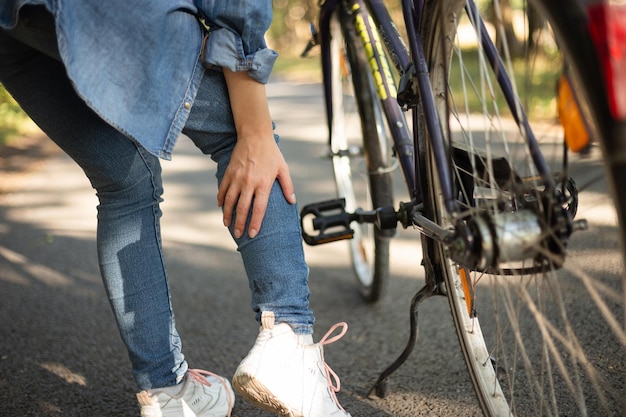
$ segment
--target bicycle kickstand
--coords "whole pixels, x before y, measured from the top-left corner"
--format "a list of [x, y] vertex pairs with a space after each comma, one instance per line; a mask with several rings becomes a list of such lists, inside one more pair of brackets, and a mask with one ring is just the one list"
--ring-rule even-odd
[[434, 295], [446, 295], [445, 291], [440, 280], [436, 279], [434, 269], [429, 261], [424, 260], [423, 264], [426, 270], [426, 284], [416, 293], [412, 299], [410, 307], [410, 335], [406, 345], [403, 351], [393, 363], [380, 374], [375, 384], [368, 393], [368, 398], [374, 400], [386, 397], [389, 378], [391, 374], [397, 370], [408, 358], [412, 352], [417, 342], [419, 330], [418, 317], [418, 308], [420, 303]]

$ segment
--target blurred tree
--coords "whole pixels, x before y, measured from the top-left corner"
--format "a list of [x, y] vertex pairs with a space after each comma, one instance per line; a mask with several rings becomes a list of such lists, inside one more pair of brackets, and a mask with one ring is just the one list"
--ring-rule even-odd
[[[319, 7], [320, 0], [273, 0], [273, 9], [274, 15], [272, 25], [267, 35], [268, 42], [272, 48], [276, 50], [282, 55], [295, 56], [300, 55], [311, 35], [310, 30], [310, 23], [317, 24], [317, 20], [319, 13]], [[385, 2], [397, 24], [402, 27], [400, 9], [400, 0], [389, 0]]]
[[296, 55], [301, 52], [311, 35], [309, 28], [310, 22], [315, 22], [317, 18], [319, 9], [318, 0], [273, 0], [273, 6], [274, 16], [272, 25], [268, 33], [268, 42], [272, 48], [276, 50], [281, 54], [292, 55]]
[[[296, 56], [300, 54], [311, 35], [309, 26], [311, 22], [317, 23], [320, 0], [273, 0], [274, 19], [267, 36], [269, 45], [283, 55]], [[506, 31], [506, 35], [509, 40], [509, 47], [514, 56], [524, 52], [520, 50], [521, 43], [514, 33], [514, 21], [516, 10], [520, 9], [527, 0], [475, 0], [484, 18], [492, 23], [498, 15], [494, 9], [495, 3], [498, 3]], [[393, 20], [402, 31], [403, 24], [400, 0], [386, 0], [385, 3]], [[531, 29], [541, 26], [541, 17], [536, 13], [529, 13], [529, 19], [527, 23]]]
[[507, 43], [508, 50], [512, 57], [522, 56], [524, 52], [522, 42], [517, 38], [515, 30], [514, 14], [513, 9], [509, 0], [493, 0], [492, 5], [494, 9], [494, 21], [501, 19], [501, 24], [496, 27], [502, 27], [504, 33], [500, 32], [501, 31], [496, 32], [496, 41], [500, 50], [503, 50], [502, 38], [504, 35], [504, 39]]
[[[545, 20], [535, 7], [526, 0], [492, 0], [492, 5], [493, 11], [491, 14], [493, 22], [500, 17], [504, 33], [496, 33], [496, 39], [499, 47], [502, 51], [502, 36], [504, 35], [506, 40], [508, 49], [511, 57], [518, 58], [529, 52], [528, 48], [534, 48], [536, 45], [536, 37], [539, 31], [545, 27]], [[523, 42], [523, 37], [527, 37], [528, 43]], [[521, 13], [524, 9], [527, 13], [522, 16]], [[525, 26], [516, 29], [520, 24]], [[519, 16], [516, 20], [516, 15]]]

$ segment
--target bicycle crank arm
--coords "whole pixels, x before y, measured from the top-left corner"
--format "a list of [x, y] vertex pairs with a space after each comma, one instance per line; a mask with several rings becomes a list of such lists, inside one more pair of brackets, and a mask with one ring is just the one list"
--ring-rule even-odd
[[455, 233], [441, 227], [431, 220], [422, 215], [422, 213], [418, 211], [414, 211], [411, 216], [413, 225], [423, 234], [435, 240], [444, 245], [449, 246], [455, 238]]

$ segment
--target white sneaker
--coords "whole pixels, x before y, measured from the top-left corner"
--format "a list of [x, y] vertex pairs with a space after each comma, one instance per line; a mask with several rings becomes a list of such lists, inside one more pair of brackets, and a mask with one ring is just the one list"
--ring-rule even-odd
[[[282, 323], [274, 325], [274, 314], [270, 312], [263, 312], [261, 329], [255, 344], [247, 356], [238, 367], [233, 378], [233, 388], [248, 401], [264, 410], [276, 413], [282, 417], [351, 417], [338, 402], [335, 393], [340, 390], [339, 378], [324, 362], [323, 345], [333, 343], [342, 337], [347, 331], [347, 323], [339, 323], [333, 326], [317, 344], [313, 344], [310, 335], [296, 335], [288, 324]], [[332, 334], [338, 327], [342, 328], [341, 333], [331, 338]]]
[[187, 371], [181, 388], [179, 386], [143, 391], [137, 394], [141, 410], [141, 417], [225, 417], [230, 416], [235, 400], [235, 396], [230, 384], [226, 379], [207, 371], [194, 369]]

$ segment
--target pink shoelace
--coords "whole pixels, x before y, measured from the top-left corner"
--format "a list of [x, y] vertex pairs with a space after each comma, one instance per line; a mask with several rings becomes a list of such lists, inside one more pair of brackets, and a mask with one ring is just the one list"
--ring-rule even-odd
[[[341, 322], [332, 326], [322, 338], [319, 343], [324, 346], [335, 342], [342, 338], [346, 334], [348, 327], [347, 322]], [[330, 391], [334, 401], [341, 411], [346, 412], [340, 404], [337, 398], [336, 393], [340, 391], [340, 380], [337, 374], [324, 362], [326, 377]], [[332, 337], [330, 337], [340, 326], [342, 329], [340, 333]]]
[[199, 369], [188, 369], [187, 374], [197, 382], [209, 386], [213, 386], [206, 378], [206, 376], [212, 376], [218, 379], [222, 385], [223, 385], [228, 396], [229, 409], [228, 413], [228, 417], [230, 417], [232, 410], [234, 402], [232, 397], [231, 392], [228, 388], [228, 385], [224, 379], [224, 378], [218, 375], [211, 372]]

